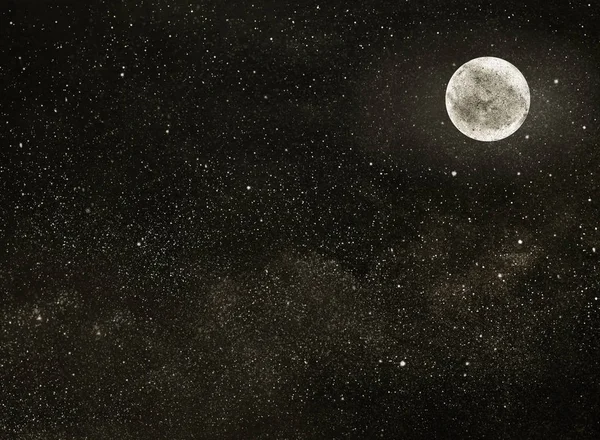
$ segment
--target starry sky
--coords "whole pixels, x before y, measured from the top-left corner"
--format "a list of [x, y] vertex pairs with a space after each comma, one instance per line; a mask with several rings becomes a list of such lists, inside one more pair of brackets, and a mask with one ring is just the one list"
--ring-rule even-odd
[[[600, 5], [595, 0], [495, 1], [453, 0], [334, 2], [166, 0], [129, 1], [7, 0], [0, 10], [0, 439], [455, 439], [595, 439], [600, 437], [600, 49]], [[495, 56], [513, 63], [527, 79], [531, 92], [530, 114], [518, 132], [500, 142], [482, 143], [463, 136], [449, 120], [443, 98], [450, 77], [463, 63], [480, 56]]]

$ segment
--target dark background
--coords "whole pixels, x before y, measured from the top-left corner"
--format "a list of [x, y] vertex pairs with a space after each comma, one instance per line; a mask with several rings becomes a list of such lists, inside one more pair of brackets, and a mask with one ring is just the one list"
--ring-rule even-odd
[[[600, 154], [597, 110], [600, 102], [600, 6], [594, 1], [415, 1], [291, 4], [286, 2], [126, 1], [101, 2], [22, 0], [1, 3], [0, 26], [0, 439], [351, 439], [390, 438], [597, 439], [600, 434]], [[516, 65], [529, 82], [532, 103], [527, 121], [513, 136], [499, 142], [481, 143], [462, 136], [447, 117], [444, 100], [446, 84], [458, 66], [478, 56], [498, 56]]]

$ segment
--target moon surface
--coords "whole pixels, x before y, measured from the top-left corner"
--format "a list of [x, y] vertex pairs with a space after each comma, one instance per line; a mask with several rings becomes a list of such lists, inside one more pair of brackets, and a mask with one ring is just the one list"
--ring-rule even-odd
[[453, 75], [448, 84], [446, 92], [446, 106], [449, 117], [458, 130], [467, 136], [475, 140], [488, 142], [501, 140], [511, 135], [519, 129], [527, 117], [530, 106], [530, 91], [526, 80], [520, 71], [512, 64], [502, 59], [493, 57], [479, 57], [471, 60], [461, 66]]

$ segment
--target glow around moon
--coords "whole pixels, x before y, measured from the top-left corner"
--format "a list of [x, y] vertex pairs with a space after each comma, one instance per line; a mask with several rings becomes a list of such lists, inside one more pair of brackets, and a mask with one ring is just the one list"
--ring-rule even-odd
[[448, 84], [446, 92], [446, 106], [449, 117], [458, 130], [470, 138], [480, 141], [495, 141], [503, 139], [511, 135], [519, 129], [527, 117], [530, 106], [530, 91], [526, 80], [520, 71], [512, 64], [499, 58], [491, 57], [482, 57], [471, 60], [460, 67], [454, 74]]

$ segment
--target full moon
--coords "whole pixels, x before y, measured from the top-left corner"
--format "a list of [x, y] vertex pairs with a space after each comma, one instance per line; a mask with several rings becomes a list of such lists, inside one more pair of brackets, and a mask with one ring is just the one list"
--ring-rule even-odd
[[479, 57], [471, 60], [461, 66], [453, 75], [448, 84], [446, 92], [446, 106], [449, 117], [458, 130], [467, 136], [475, 140], [488, 142], [501, 140], [511, 135], [519, 129], [524, 122], [528, 114], [530, 105], [530, 91], [526, 80], [520, 71], [512, 64], [502, 59], [493, 57]]

